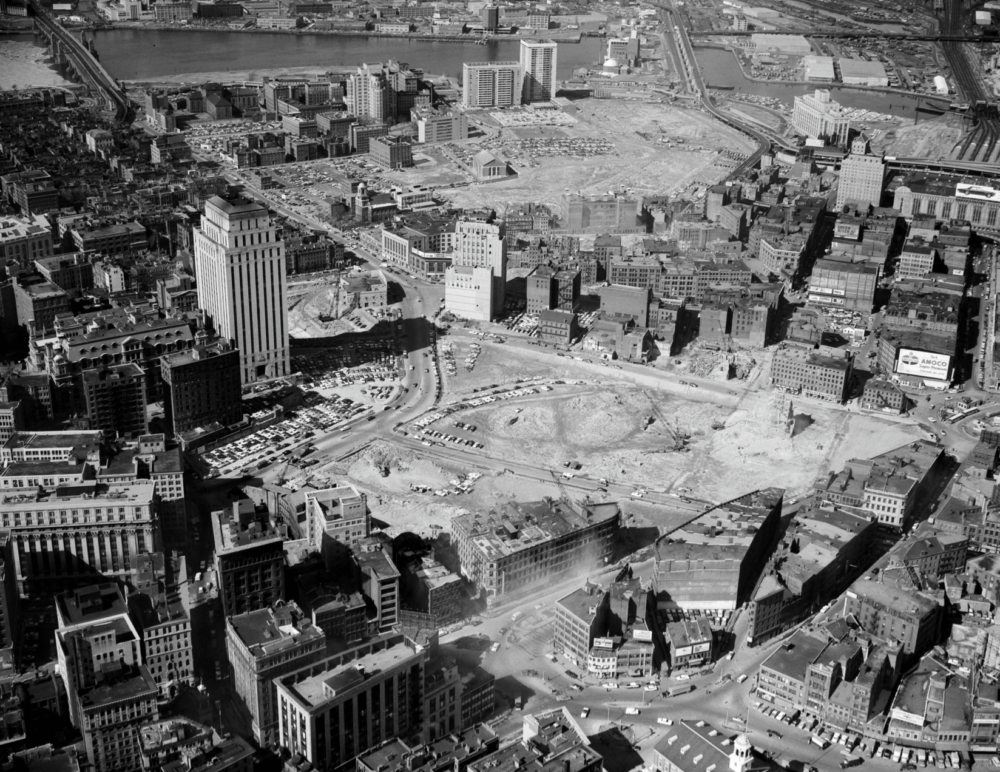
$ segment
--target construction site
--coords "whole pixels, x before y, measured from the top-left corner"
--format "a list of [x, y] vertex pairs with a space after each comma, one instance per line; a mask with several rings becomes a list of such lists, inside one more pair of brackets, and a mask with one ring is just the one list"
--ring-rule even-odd
[[295, 338], [329, 337], [347, 333], [365, 332], [370, 329], [382, 318], [383, 314], [359, 306], [357, 294], [345, 291], [341, 285], [342, 272], [338, 271], [320, 275], [311, 275], [306, 279], [288, 282], [288, 318], [290, 335]]
[[566, 110], [568, 125], [495, 128], [481, 141], [421, 149], [428, 158], [413, 169], [385, 174], [397, 183], [433, 185], [442, 180], [445, 168], [462, 169], [462, 160], [486, 149], [509, 163], [517, 174], [504, 181], [437, 189], [457, 208], [492, 207], [501, 211], [504, 206], [528, 200], [558, 206], [564, 193], [571, 190], [585, 194], [604, 194], [610, 189], [627, 189], [634, 194], [675, 194], [690, 188], [715, 184], [754, 149], [752, 141], [703, 112], [656, 101], [629, 100], [626, 110], [618, 99], [583, 99]]

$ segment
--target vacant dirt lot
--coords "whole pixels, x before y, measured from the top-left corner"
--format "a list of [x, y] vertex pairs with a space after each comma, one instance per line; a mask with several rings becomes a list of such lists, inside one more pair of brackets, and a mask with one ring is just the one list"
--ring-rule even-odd
[[[701, 401], [697, 402], [621, 384], [607, 383], [567, 395], [556, 393], [483, 406], [463, 413], [463, 421], [475, 424], [487, 455], [552, 467], [570, 459], [582, 462], [584, 474], [618, 483], [684, 492], [711, 500], [722, 500], [742, 492], [773, 485], [786, 488], [791, 496], [809, 491], [818, 475], [840, 468], [849, 457], [869, 457], [903, 445], [922, 434], [918, 428], [904, 426], [879, 418], [815, 405], [801, 406], [785, 396], [769, 392], [749, 393], [735, 409]], [[788, 413], [807, 414], [813, 423], [793, 438], [787, 429]]]
[[946, 115], [934, 119], [923, 121], [915, 125], [908, 125], [887, 133], [873, 143], [878, 152], [901, 157], [937, 159], [949, 158], [952, 150], [963, 134], [963, 123], [961, 118], [955, 115]]
[[459, 207], [488, 206], [501, 208], [506, 204], [527, 200], [557, 205], [566, 191], [588, 194], [605, 193], [609, 190], [626, 188], [637, 194], [677, 192], [695, 184], [712, 184], [725, 174], [721, 167], [715, 167], [722, 148], [743, 153], [751, 152], [750, 143], [703, 112], [671, 106], [620, 100], [591, 100], [575, 103], [581, 110], [574, 116], [579, 120], [575, 126], [531, 131], [533, 137], [574, 138], [611, 141], [616, 154], [578, 158], [565, 156], [535, 157], [536, 166], [520, 166], [516, 151], [505, 155], [503, 144], [497, 145], [496, 152], [514, 164], [520, 175], [509, 181], [444, 191]]

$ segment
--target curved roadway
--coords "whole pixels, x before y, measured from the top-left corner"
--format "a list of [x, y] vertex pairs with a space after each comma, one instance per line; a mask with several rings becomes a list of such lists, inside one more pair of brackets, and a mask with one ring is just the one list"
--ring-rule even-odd
[[728, 175], [726, 179], [734, 179], [756, 166], [765, 153], [770, 152], [771, 142], [766, 136], [754, 128], [735, 119], [717, 108], [707, 90], [694, 54], [694, 50], [682, 20], [671, 4], [661, 4], [660, 8], [664, 11], [664, 22], [667, 28], [664, 34], [664, 46], [667, 50], [667, 37], [673, 35], [680, 54], [676, 59], [686, 70], [684, 79], [689, 89], [697, 92], [703, 107], [711, 114], [724, 123], [749, 136], [757, 142], [757, 149]]

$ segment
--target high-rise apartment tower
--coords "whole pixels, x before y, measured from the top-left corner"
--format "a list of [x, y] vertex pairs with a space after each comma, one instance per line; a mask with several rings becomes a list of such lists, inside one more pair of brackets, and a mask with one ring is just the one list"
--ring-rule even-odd
[[522, 40], [520, 50], [520, 65], [523, 76], [522, 101], [526, 104], [550, 100], [555, 96], [557, 84], [557, 42], [550, 40], [535, 41], [531, 40]]

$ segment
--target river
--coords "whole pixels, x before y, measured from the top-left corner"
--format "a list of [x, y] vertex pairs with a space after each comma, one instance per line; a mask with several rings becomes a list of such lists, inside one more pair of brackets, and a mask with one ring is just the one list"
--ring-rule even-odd
[[706, 83], [713, 86], [732, 87], [737, 92], [775, 98], [790, 106], [795, 96], [807, 94], [818, 88], [828, 88], [834, 100], [849, 108], [864, 109], [913, 119], [916, 114], [917, 99], [909, 96], [854, 89], [826, 84], [806, 85], [802, 84], [794, 85], [775, 82], [760, 82], [745, 78], [732, 52], [718, 48], [699, 48], [694, 51]]
[[[126, 80], [157, 78], [183, 73], [261, 71], [297, 67], [349, 66], [367, 62], [403, 61], [428, 73], [460, 78], [463, 62], [519, 60], [519, 40], [492, 41], [484, 45], [459, 42], [441, 42], [404, 38], [321, 35], [300, 35], [182, 30], [131, 30], [115, 29], [95, 31], [95, 42], [102, 63], [113, 76]], [[605, 45], [604, 39], [585, 37], [578, 43], [560, 43], [557, 56], [557, 73], [560, 80], [568, 78], [573, 70], [599, 62]]]

